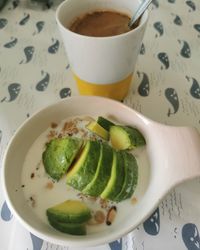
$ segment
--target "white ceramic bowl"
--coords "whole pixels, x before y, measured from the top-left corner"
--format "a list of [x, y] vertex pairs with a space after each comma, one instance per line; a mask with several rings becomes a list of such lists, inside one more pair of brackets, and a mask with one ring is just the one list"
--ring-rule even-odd
[[[38, 237], [56, 244], [80, 247], [92, 246], [109, 242], [119, 238], [132, 230], [146, 219], [153, 211], [165, 195], [176, 185], [188, 179], [194, 178], [200, 175], [200, 135], [194, 128], [182, 127], [171, 127], [160, 124], [148, 119], [142, 115], [121, 103], [113, 100], [99, 97], [93, 97], [81, 96], [79, 97], [71, 97], [49, 106], [40, 111], [24, 122], [16, 132], [9, 144], [4, 156], [2, 172], [2, 182], [5, 195], [8, 205], [15, 217], [30, 231]], [[23, 192], [21, 180], [22, 170], [23, 164], [28, 151], [35, 140], [48, 128], [52, 121], [58, 122], [69, 117], [78, 116], [83, 115], [96, 116], [112, 116], [122, 123], [136, 127], [144, 134], [147, 143], [146, 148], [147, 156], [146, 163], [140, 162], [139, 166], [140, 170], [139, 181], [136, 193], [137, 203], [130, 205], [130, 201], [126, 201], [119, 205], [118, 214], [114, 223], [110, 226], [105, 226], [94, 232], [90, 231], [87, 236], [74, 236], [62, 233], [55, 230], [46, 222], [37, 217], [32, 207], [28, 205]]]

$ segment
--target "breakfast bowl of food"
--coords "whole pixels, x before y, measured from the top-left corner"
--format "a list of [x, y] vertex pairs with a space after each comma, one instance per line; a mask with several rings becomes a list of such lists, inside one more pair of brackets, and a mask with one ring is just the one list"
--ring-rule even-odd
[[16, 132], [8, 145], [3, 159], [2, 176], [2, 184], [7, 203], [13, 214], [25, 228], [40, 238], [59, 245], [82, 247], [93, 246], [110, 242], [119, 238], [133, 230], [149, 216], [168, 192], [177, 185], [187, 180], [200, 176], [200, 136], [195, 128], [167, 126], [153, 121], [120, 102], [103, 97], [87, 96], [68, 97], [41, 110], [25, 121]]

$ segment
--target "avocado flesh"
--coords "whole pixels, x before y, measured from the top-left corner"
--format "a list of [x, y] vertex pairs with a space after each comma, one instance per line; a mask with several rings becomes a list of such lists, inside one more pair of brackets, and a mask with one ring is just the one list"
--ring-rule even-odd
[[91, 121], [93, 122], [90, 122], [87, 126], [88, 129], [97, 135], [105, 140], [108, 140], [109, 136], [109, 134], [107, 130], [106, 130], [96, 122], [95, 121]]
[[91, 217], [91, 213], [89, 209], [83, 202], [76, 200], [68, 200], [64, 202], [56, 205], [52, 207], [47, 209], [46, 213], [48, 218], [50, 218], [58, 222], [69, 223], [82, 223], [88, 221]]
[[67, 173], [67, 184], [78, 190], [82, 191], [92, 180], [94, 178], [98, 164], [99, 159], [100, 155], [100, 142], [96, 141], [87, 141], [78, 159]]
[[42, 158], [45, 170], [53, 179], [58, 180], [64, 175], [70, 166], [80, 149], [83, 143], [83, 140], [76, 138], [67, 137], [65, 138], [57, 138], [53, 139], [47, 144], [46, 149], [43, 153]]
[[122, 155], [124, 159], [124, 163], [125, 175], [124, 182], [122, 188], [122, 189], [115, 199], [118, 203], [119, 202], [126, 199], [131, 197], [133, 194], [135, 190], [137, 184], [138, 178], [138, 167], [137, 162], [135, 158], [132, 154], [128, 153], [125, 150], [124, 152], [123, 150]]
[[49, 217], [48, 220], [51, 226], [57, 230], [61, 232], [73, 235], [86, 235], [86, 226], [85, 224], [73, 223], [67, 223], [59, 222]]
[[128, 127], [130, 126], [125, 126], [115, 125], [110, 128], [110, 140], [113, 147], [118, 150], [132, 149], [136, 147], [142, 146], [146, 144], [145, 140], [142, 134], [136, 128]]
[[100, 197], [103, 199], [108, 199], [114, 201], [115, 201], [115, 199], [121, 190], [124, 182], [124, 164], [122, 154], [120, 151], [113, 151], [114, 153], [113, 157], [113, 161], [110, 179], [109, 180], [104, 190], [101, 194]]
[[101, 152], [97, 168], [95, 175], [91, 182], [82, 190], [83, 194], [87, 194], [88, 195], [97, 197], [98, 196], [102, 193], [108, 182], [111, 174], [111, 171], [113, 159], [113, 151], [111, 147], [105, 143], [102, 143], [101, 146]]

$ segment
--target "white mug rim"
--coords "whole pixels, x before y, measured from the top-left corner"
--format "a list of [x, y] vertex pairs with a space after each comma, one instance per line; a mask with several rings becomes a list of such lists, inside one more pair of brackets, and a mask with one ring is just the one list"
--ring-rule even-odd
[[60, 20], [59, 16], [60, 12], [63, 7], [69, 0], [64, 0], [58, 7], [56, 10], [56, 20], [57, 24], [59, 24], [61, 28], [68, 32], [72, 35], [79, 37], [79, 38], [101, 40], [106, 39], [110, 40], [111, 39], [116, 39], [116, 38], [129, 36], [134, 33], [135, 33], [141, 29], [147, 22], [149, 17], [149, 14], [148, 9], [146, 9], [142, 16], [142, 19], [144, 19], [144, 21], [139, 23], [139, 25], [135, 28], [129, 31], [118, 35], [110, 36], [100, 37], [96, 37], [92, 36], [84, 35], [79, 34], [72, 31], [68, 28], [64, 26], [62, 22]]

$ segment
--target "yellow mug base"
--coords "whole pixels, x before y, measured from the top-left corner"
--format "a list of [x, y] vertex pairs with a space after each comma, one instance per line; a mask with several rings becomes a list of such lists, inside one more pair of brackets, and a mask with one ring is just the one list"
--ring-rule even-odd
[[100, 84], [90, 83], [81, 79], [75, 74], [74, 73], [74, 77], [77, 83], [78, 89], [80, 94], [83, 95], [89, 95], [102, 96], [117, 100], [121, 101], [122, 100], [125, 98], [129, 90], [132, 78], [132, 74], [130, 75], [126, 78], [125, 79], [115, 83], [109, 84]]

